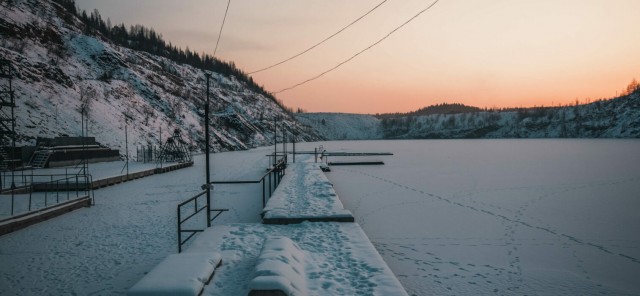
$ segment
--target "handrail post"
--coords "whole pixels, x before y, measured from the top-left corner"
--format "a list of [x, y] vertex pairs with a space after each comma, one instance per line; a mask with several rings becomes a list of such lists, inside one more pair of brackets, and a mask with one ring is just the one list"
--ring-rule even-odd
[[180, 206], [178, 206], [177, 211], [177, 215], [178, 219], [177, 220], [178, 226], [177, 230], [178, 228], [178, 245], [179, 253], [181, 253], [181, 248], [182, 244], [181, 237], [181, 219]]
[[261, 181], [262, 185], [262, 198], [263, 210], [266, 205], [265, 187], [264, 177]]
[[56, 204], [60, 203], [59, 202], [59, 192], [60, 188], [59, 190], [60, 185], [59, 182], [61, 180], [56, 180]]
[[210, 90], [209, 83], [211, 75], [210, 73], [205, 73], [207, 88], [206, 86], [207, 95], [206, 93], [205, 114], [205, 159], [206, 179], [205, 186], [206, 184], [207, 207], [207, 211], [206, 215], [207, 219], [207, 227], [211, 227], [211, 205], [210, 180], [210, 163], [209, 136], [209, 98]]
[[30, 185], [29, 192], [29, 205], [28, 210], [31, 211], [32, 203], [32, 198], [33, 186], [33, 182], [32, 180]]

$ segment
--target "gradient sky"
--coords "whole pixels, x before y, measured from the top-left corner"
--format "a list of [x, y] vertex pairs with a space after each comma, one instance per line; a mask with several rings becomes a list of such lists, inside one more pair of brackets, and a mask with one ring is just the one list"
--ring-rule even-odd
[[[640, 78], [640, 0], [441, 0], [434, 7], [381, 43], [340, 68], [319, 79], [275, 96], [288, 106], [314, 112], [336, 112], [369, 113], [404, 112], [443, 102], [460, 103], [482, 107], [519, 107], [562, 104], [613, 97], [634, 78]], [[217, 54], [218, 58], [233, 62], [246, 72], [254, 71], [296, 54], [335, 32], [378, 4], [382, 0], [232, 0]], [[112, 23], [141, 24], [153, 28], [174, 44], [212, 55], [227, 0], [75, 0], [80, 8], [89, 11], [97, 7], [104, 19], [110, 18]], [[389, 0], [374, 12], [336, 37], [303, 56], [268, 71], [254, 74], [253, 79], [270, 91], [274, 92], [312, 77], [332, 67], [373, 43], [430, 4], [434, 0]]]

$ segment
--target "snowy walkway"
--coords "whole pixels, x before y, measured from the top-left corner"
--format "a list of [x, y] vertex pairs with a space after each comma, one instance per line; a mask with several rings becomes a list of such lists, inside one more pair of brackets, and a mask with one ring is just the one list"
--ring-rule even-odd
[[[198, 254], [211, 252], [220, 254], [222, 262], [211, 282], [204, 287], [204, 295], [275, 295], [281, 292], [288, 296], [299, 295], [407, 295], [404, 289], [358, 224], [341, 222], [353, 222], [353, 216], [343, 206], [329, 181], [317, 164], [300, 162], [288, 165], [286, 174], [263, 210], [263, 224], [255, 223], [219, 225], [210, 227], [200, 234], [184, 253]], [[163, 280], [152, 276], [165, 267], [161, 265], [154, 269], [140, 282], [149, 283]], [[196, 275], [167, 289], [175, 290], [186, 283], [198, 282], [207, 275]], [[137, 284], [129, 293], [139, 292]], [[175, 268], [185, 265], [178, 261]]]
[[303, 221], [330, 222], [353, 222], [354, 218], [350, 211], [345, 210], [332, 185], [316, 163], [309, 163], [299, 162], [288, 165], [286, 173], [278, 187], [274, 192], [263, 211], [263, 223], [268, 224], [280, 224], [299, 223]]
[[[194, 253], [215, 251], [221, 253], [223, 263], [217, 270], [210, 284], [206, 286], [203, 295], [248, 295], [252, 278], [256, 276], [254, 272], [265, 239], [275, 237], [288, 237], [299, 246], [304, 256], [304, 271], [301, 278], [294, 279], [296, 287], [307, 287], [302, 295], [407, 295], [402, 286], [357, 223], [321, 222], [304, 222], [299, 224], [281, 225], [268, 225], [256, 223], [222, 225], [209, 228], [197, 238], [186, 252]], [[274, 270], [274, 275], [279, 272]]]

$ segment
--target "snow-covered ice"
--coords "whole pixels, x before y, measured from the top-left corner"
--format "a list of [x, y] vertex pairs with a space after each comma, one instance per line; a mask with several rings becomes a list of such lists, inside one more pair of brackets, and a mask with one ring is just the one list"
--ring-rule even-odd
[[[357, 222], [410, 295], [600, 295], [639, 295], [640, 287], [637, 277], [640, 272], [640, 242], [637, 233], [640, 228], [640, 198], [640, 141], [636, 140], [461, 140], [332, 142], [299, 144], [298, 149], [308, 151], [322, 143], [328, 150], [393, 152], [395, 156], [383, 156], [384, 166], [335, 167], [327, 174], [346, 209], [353, 212]], [[193, 167], [96, 190], [96, 206], [78, 210], [28, 228], [0, 237], [0, 295], [78, 294], [83, 295], [123, 294], [164, 258], [176, 252], [176, 204], [199, 192], [204, 179], [202, 155], [196, 157]], [[236, 230], [247, 233], [225, 244], [230, 252], [258, 254], [261, 247], [239, 250], [238, 245], [262, 245], [265, 235], [288, 236], [303, 249], [326, 243], [315, 240], [319, 233], [333, 231], [336, 240], [345, 235], [336, 228], [346, 223], [326, 223], [325, 229], [310, 229], [310, 223], [295, 224], [290, 233], [263, 233], [259, 224], [262, 207], [260, 184], [254, 186], [215, 185], [214, 206], [231, 209], [214, 222], [218, 224], [234, 223]], [[273, 147], [248, 151], [214, 154], [213, 161], [213, 180], [256, 180], [269, 165], [265, 156]], [[246, 262], [237, 266], [251, 276], [256, 262]], [[224, 272], [214, 275], [213, 282], [223, 279]], [[309, 276], [324, 269], [306, 270]], [[349, 274], [338, 274], [345, 280], [351, 279]], [[316, 260], [306, 253], [306, 260]], [[207, 289], [205, 295], [217, 293]]]
[[603, 294], [640, 295], [640, 241], [637, 234], [640, 227], [640, 198], [640, 141], [636, 140], [459, 140], [338, 142], [324, 143], [328, 150], [345, 149], [353, 151], [372, 150], [394, 152], [394, 156], [384, 157], [385, 166], [335, 167], [327, 174], [347, 209], [351, 211], [410, 295], [598, 295]]

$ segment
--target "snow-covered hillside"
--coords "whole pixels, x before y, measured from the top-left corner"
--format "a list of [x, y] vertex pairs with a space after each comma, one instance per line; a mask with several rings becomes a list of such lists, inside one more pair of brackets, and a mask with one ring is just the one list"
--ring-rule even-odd
[[[129, 147], [160, 143], [160, 129], [165, 140], [177, 129], [193, 149], [204, 148], [203, 122], [206, 85], [204, 71], [154, 55], [117, 46], [98, 33], [89, 34], [81, 21], [52, 1], [21, 0], [23, 1], [1, 1], [0, 22], [0, 58], [11, 61], [14, 73], [13, 86], [16, 94], [17, 130], [20, 142], [33, 142], [36, 137], [51, 137], [63, 135], [76, 136], [81, 134], [81, 104], [86, 103], [89, 121], [89, 136], [95, 136], [98, 141], [124, 153], [125, 141], [125, 125], [128, 126]], [[292, 130], [296, 120], [284, 111], [274, 100], [251, 90], [247, 85], [234, 77], [214, 73], [211, 80], [212, 142], [215, 151], [245, 149], [273, 142], [273, 118], [280, 116], [285, 119], [279, 121]], [[300, 140], [317, 140], [318, 135], [302, 130]]]
[[514, 111], [487, 111], [450, 114], [438, 114], [415, 116], [390, 116], [380, 120], [374, 116], [353, 114], [317, 113], [296, 114], [299, 121], [314, 128], [327, 139], [335, 140], [378, 139], [441, 139], [468, 138], [640, 138], [640, 91], [636, 91], [632, 94], [609, 100], [604, 100], [582, 105], [550, 108], [531, 108]]
[[298, 113], [295, 115], [299, 122], [316, 130], [322, 136], [327, 139], [334, 140], [341, 140], [348, 139], [352, 140], [371, 139], [382, 139], [382, 133], [380, 120], [375, 117], [370, 115], [360, 114], [332, 113]]
[[640, 91], [611, 100], [605, 100], [583, 105], [571, 106], [556, 108], [533, 108], [502, 112], [492, 111], [456, 114], [443, 114], [385, 119], [381, 122], [385, 138], [516, 138], [640, 138]]

